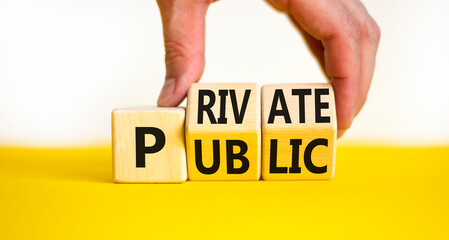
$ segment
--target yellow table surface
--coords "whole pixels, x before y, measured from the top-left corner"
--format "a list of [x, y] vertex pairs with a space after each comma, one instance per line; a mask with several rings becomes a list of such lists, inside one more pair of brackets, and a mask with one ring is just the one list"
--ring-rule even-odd
[[412, 148], [407, 147], [351, 146], [338, 146], [336, 176], [331, 181], [304, 181], [202, 182], [187, 182], [183, 184], [112, 184], [112, 170], [111, 151], [109, 147], [70, 149], [37, 149], [0, 147], [0, 239], [149, 239], [174, 238], [215, 239], [219, 238], [236, 239], [324, 238], [363, 239], [449, 239], [449, 146]]

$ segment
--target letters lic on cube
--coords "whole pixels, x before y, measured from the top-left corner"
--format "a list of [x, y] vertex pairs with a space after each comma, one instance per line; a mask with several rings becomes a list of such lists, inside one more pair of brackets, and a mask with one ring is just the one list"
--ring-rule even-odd
[[276, 85], [264, 85], [262, 91], [262, 178], [266, 180], [295, 180], [318, 179], [331, 179], [334, 174], [335, 165], [336, 135], [337, 127], [334, 94], [331, 84], [278, 84]]
[[190, 180], [258, 180], [260, 176], [260, 101], [258, 85], [254, 83], [213, 84], [205, 83], [197, 83], [192, 85], [188, 93], [186, 119], [186, 139], [188, 174]]

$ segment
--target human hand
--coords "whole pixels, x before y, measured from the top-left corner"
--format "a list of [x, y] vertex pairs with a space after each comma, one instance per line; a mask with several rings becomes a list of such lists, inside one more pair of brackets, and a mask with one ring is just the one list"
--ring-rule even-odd
[[[376, 53], [380, 37], [380, 29], [359, 0], [267, 0], [276, 9], [286, 13], [294, 24], [299, 30], [333, 86], [335, 93], [337, 114], [338, 132], [339, 138], [351, 125], [353, 120], [365, 103], [374, 70]], [[166, 54], [166, 79], [158, 101], [158, 106], [176, 106], [183, 100], [191, 84], [200, 80], [205, 66], [204, 50], [205, 46], [205, 18], [207, 10], [213, 0], [158, 0], [163, 25]]]

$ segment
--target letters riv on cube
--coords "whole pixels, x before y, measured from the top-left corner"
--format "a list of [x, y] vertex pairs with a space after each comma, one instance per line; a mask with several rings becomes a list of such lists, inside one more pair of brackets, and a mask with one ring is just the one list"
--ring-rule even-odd
[[186, 114], [186, 138], [188, 173], [190, 180], [258, 180], [260, 176], [260, 140], [261, 136], [260, 129], [260, 111], [259, 90], [257, 84], [250, 83], [217, 84], [197, 83], [192, 85], [189, 91]]

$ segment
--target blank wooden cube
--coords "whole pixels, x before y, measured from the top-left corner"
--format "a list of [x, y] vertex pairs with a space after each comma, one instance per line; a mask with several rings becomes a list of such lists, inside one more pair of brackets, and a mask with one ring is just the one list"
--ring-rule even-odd
[[337, 125], [334, 96], [331, 84], [279, 84], [262, 86], [262, 178], [266, 180], [296, 180], [319, 179], [330, 179], [334, 176]]
[[186, 158], [184, 135], [185, 109], [181, 108], [146, 108], [142, 109], [117, 109], [112, 112], [112, 133], [114, 172], [114, 181], [120, 183], [178, 183], [183, 182], [187, 179]]
[[243, 83], [221, 84], [196, 83], [192, 85], [189, 91], [188, 96], [186, 119], [186, 136], [188, 175], [190, 180], [258, 180], [260, 176], [260, 102], [258, 86], [254, 83]]

